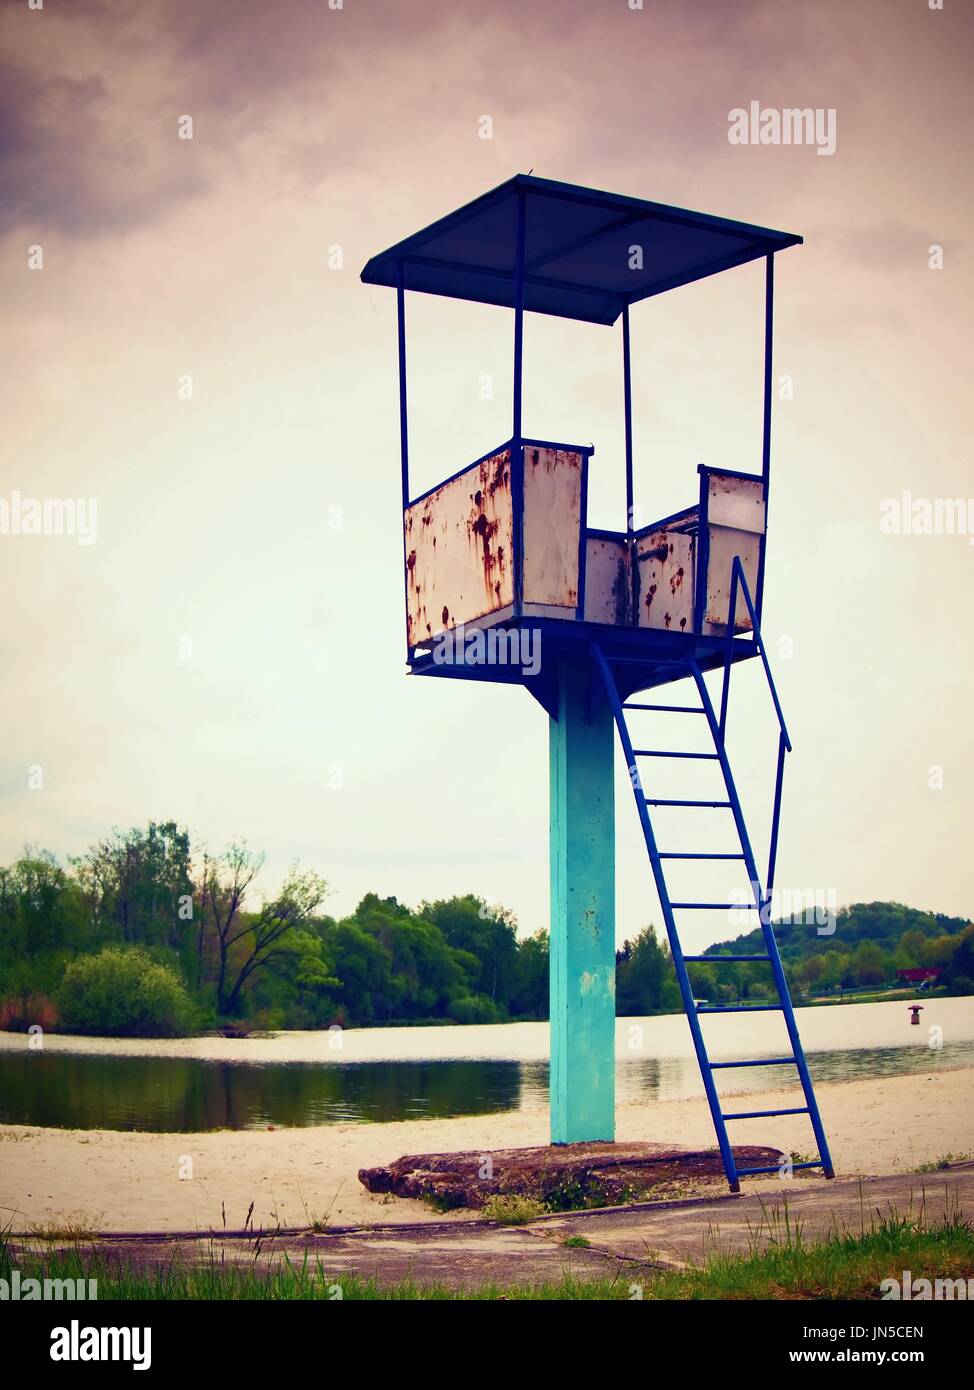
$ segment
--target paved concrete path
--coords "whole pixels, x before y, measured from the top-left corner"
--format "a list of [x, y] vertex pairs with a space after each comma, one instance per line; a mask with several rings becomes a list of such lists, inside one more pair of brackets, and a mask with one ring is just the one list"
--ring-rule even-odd
[[[974, 1214], [974, 1166], [930, 1174], [826, 1181], [820, 1179], [781, 1181], [748, 1193], [551, 1216], [517, 1228], [472, 1220], [340, 1230], [321, 1234], [293, 1231], [263, 1235], [258, 1259], [265, 1262], [286, 1251], [292, 1260], [303, 1260], [305, 1253], [328, 1273], [375, 1277], [386, 1286], [405, 1280], [468, 1289], [489, 1283], [530, 1285], [560, 1282], [566, 1274], [587, 1278], [619, 1275], [623, 1280], [653, 1268], [675, 1269], [703, 1260], [716, 1250], [744, 1252], [783, 1240], [787, 1227], [800, 1226], [805, 1241], [821, 1240], [836, 1230], [858, 1234], [894, 1210], [900, 1215], [924, 1213], [930, 1221], [947, 1211]], [[169, 1262], [177, 1248], [189, 1259], [207, 1258], [215, 1246], [219, 1257], [255, 1260], [254, 1237], [215, 1233], [209, 1235], [104, 1237], [97, 1242], [101, 1250], [149, 1264]], [[564, 1243], [573, 1236], [584, 1236], [590, 1248], [571, 1248]]]

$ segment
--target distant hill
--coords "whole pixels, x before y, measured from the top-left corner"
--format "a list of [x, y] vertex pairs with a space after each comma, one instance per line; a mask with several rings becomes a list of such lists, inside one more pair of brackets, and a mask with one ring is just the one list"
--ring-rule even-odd
[[[821, 929], [814, 921], [797, 921], [789, 919], [774, 923], [775, 935], [783, 960], [796, 962], [832, 951], [849, 952], [864, 941], [871, 941], [885, 951], [893, 951], [899, 946], [905, 933], [917, 933], [926, 940], [959, 935], [972, 926], [971, 920], [938, 913], [926, 912], [894, 902], [856, 903], [839, 909], [835, 918], [835, 930], [830, 934], [819, 934]], [[757, 928], [733, 939], [716, 943], [703, 953], [709, 955], [753, 953], [762, 947], [761, 929]]]

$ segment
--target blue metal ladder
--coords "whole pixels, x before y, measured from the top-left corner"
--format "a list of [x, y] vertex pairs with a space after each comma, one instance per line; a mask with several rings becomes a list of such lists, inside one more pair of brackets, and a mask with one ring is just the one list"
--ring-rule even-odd
[[[727, 647], [720, 715], [715, 710], [699, 664], [690, 656], [674, 663], [674, 679], [683, 674], [692, 678], [700, 698], [700, 705], [663, 705], [622, 702], [610, 663], [597, 644], [592, 651], [602, 675], [626, 758], [637, 807], [661, 905], [674, 966], [730, 1190], [739, 1192], [741, 1176], [779, 1171], [779, 1165], [738, 1168], [727, 1132], [727, 1121], [807, 1113], [819, 1148], [816, 1160], [794, 1163], [791, 1168], [822, 1168], [827, 1179], [835, 1174], [771, 921], [771, 890], [773, 885], [784, 756], [791, 748], [743, 570], [736, 558], [733, 569]], [[779, 721], [779, 749], [767, 886], [762, 887], [725, 746], [725, 731], [733, 633], [738, 585], [750, 612], [755, 644], [761, 656]], [[684, 955], [674, 913], [702, 909], [726, 909], [739, 904], [671, 900], [662, 861], [673, 860], [726, 860], [742, 862], [755, 900], [748, 909], [758, 913], [766, 953], [730, 956]], [[711, 1062], [699, 1021], [701, 1015], [757, 1012], [779, 1011], [783, 1014], [792, 1054], [775, 1057]], [[701, 807], [731, 811], [741, 852], [666, 852], [659, 849], [649, 808], [664, 807]], [[806, 1105], [787, 1109], [724, 1111], [714, 1080], [715, 1071], [757, 1066], [796, 1066]], [[725, 1006], [697, 1005], [686, 965], [697, 962], [718, 965], [725, 963], [762, 962], [770, 965], [778, 998], [775, 1004]], [[714, 760], [720, 764], [727, 800], [662, 799], [645, 796], [638, 760], [658, 757]], [[683, 715], [705, 715], [715, 751], [684, 752], [634, 747], [624, 713], [628, 710], [646, 710]]]

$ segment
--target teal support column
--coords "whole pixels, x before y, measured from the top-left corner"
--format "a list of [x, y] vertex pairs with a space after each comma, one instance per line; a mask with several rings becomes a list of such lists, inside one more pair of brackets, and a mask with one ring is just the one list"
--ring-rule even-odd
[[612, 713], [599, 675], [588, 656], [562, 659], [558, 671], [558, 718], [550, 720], [550, 860], [551, 882], [550, 968], [550, 1108], [552, 1144], [614, 1139], [615, 1063], [615, 929], [614, 732]]

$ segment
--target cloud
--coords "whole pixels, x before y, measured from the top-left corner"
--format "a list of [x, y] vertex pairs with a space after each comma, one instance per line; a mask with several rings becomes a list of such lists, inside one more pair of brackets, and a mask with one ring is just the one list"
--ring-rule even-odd
[[112, 101], [103, 79], [93, 75], [75, 77], [59, 73], [43, 78], [6, 60], [0, 64], [0, 180], [5, 193], [0, 209], [0, 233], [18, 229], [40, 238], [54, 231], [85, 237], [146, 224], [180, 200], [201, 194], [208, 185], [199, 161], [187, 156], [172, 119], [170, 140], [145, 141], [145, 126], [129, 123]]

